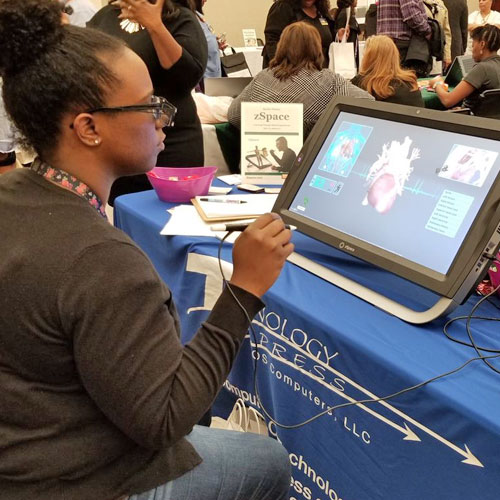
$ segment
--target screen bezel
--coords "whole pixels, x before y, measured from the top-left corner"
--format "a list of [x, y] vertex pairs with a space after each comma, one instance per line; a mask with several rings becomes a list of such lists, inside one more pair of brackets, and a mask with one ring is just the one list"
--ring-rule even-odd
[[406, 106], [346, 97], [336, 97], [331, 102], [307, 139], [280, 193], [273, 210], [281, 215], [286, 222], [295, 226], [303, 233], [342, 251], [382, 268], [446, 297], [453, 297], [481, 257], [485, 247], [499, 223], [495, 216], [500, 202], [500, 174], [495, 180], [448, 271], [445, 275], [337, 230], [316, 222], [289, 210], [289, 208], [337, 118], [341, 112], [356, 114], [401, 123], [499, 141], [500, 137], [500, 122], [494, 120]]

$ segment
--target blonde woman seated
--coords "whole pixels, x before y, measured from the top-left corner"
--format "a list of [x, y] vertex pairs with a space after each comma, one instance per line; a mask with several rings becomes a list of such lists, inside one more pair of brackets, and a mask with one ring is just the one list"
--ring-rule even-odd
[[400, 58], [398, 49], [392, 39], [384, 35], [371, 36], [366, 42], [365, 50], [359, 74], [352, 79], [352, 83], [369, 92], [376, 100], [419, 107], [424, 107], [423, 101], [414, 71], [402, 69], [400, 65]]
[[304, 103], [304, 138], [308, 135], [330, 101], [336, 95], [372, 98], [369, 94], [354, 86], [347, 80], [327, 69], [323, 69], [323, 54], [320, 36], [316, 28], [305, 22], [297, 22], [286, 27], [282, 33], [275, 56], [271, 61], [268, 68], [258, 73], [254, 79], [232, 103], [229, 108], [228, 114], [229, 122], [240, 129], [241, 113], [241, 102], [247, 102]]

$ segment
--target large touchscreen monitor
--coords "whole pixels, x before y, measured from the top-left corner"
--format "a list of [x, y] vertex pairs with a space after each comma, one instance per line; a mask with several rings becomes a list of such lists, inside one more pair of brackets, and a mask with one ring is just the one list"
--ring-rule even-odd
[[466, 297], [463, 286], [469, 291], [486, 268], [487, 260], [484, 255], [496, 250], [498, 242], [500, 191], [500, 123], [491, 120], [357, 99], [337, 98], [329, 107], [308, 138], [274, 208], [303, 232], [355, 256], [375, 264], [449, 298], [456, 297], [461, 289], [460, 301]]

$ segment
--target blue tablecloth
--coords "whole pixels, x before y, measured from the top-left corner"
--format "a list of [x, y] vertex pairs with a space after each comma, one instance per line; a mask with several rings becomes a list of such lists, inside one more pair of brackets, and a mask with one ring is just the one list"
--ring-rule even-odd
[[[289, 450], [293, 474], [292, 499], [333, 500], [436, 500], [465, 498], [498, 499], [500, 467], [500, 377], [476, 360], [459, 373], [389, 401], [340, 409], [298, 429], [280, 429], [271, 423], [268, 428]], [[280, 422], [288, 425], [303, 421], [331, 405], [390, 394], [457, 367], [475, 355], [472, 349], [455, 344], [445, 338], [442, 331], [445, 318], [423, 326], [408, 325], [294, 265], [287, 263], [279, 279], [265, 297], [266, 307], [253, 321], [259, 347], [257, 357], [259, 394], [267, 410]], [[133, 238], [151, 258], [160, 275], [172, 290], [182, 320], [183, 340], [188, 340], [207, 316], [213, 300], [221, 286], [216, 256], [219, 242], [214, 238], [163, 237], [158, 234], [169, 217], [166, 204], [159, 201], [153, 191], [118, 197], [115, 206], [115, 223]], [[249, 339], [241, 351], [223, 390], [242, 397], [250, 404], [257, 405], [253, 381], [253, 358]], [[341, 256], [325, 257], [323, 246], [298, 233], [293, 236], [298, 250], [320, 260], [338, 259], [337, 266], [345, 266], [348, 273], [355, 273], [359, 263], [343, 261]], [[473, 322], [473, 332], [477, 342], [485, 346], [500, 346], [498, 325], [490, 322]], [[383, 288], [392, 289], [392, 277], [381, 271], [367, 270], [359, 270], [366, 279], [375, 281]], [[467, 314], [478, 298], [473, 297], [455, 313]], [[498, 316], [498, 310], [490, 303], [480, 309], [489, 316]], [[224, 244], [222, 259], [231, 262], [231, 245]], [[464, 340], [465, 332], [458, 324], [450, 331]]]

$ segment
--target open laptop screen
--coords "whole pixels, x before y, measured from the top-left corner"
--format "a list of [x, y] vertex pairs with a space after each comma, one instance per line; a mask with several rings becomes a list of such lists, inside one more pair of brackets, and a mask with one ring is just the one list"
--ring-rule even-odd
[[465, 76], [472, 68], [475, 64], [475, 63], [471, 55], [465, 55], [461, 56], [456, 56], [445, 78], [445, 83], [453, 87], [457, 86], [462, 80]]

